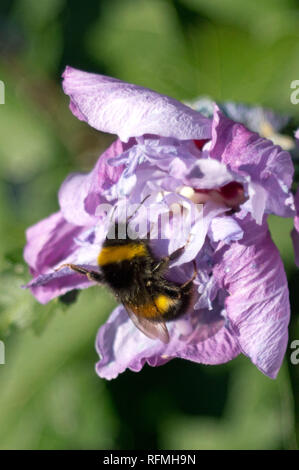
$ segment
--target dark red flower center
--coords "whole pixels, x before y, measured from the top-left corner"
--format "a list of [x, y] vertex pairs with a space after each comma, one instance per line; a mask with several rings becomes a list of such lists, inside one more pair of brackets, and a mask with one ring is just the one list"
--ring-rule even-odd
[[243, 190], [243, 186], [241, 183], [234, 181], [225, 185], [219, 189], [219, 191], [224, 198], [227, 199], [233, 199], [245, 192]]
[[208, 142], [209, 139], [201, 139], [199, 140], [197, 139], [192, 140], [194, 141], [194, 143], [199, 150], [203, 150], [202, 149], [206, 142]]
[[239, 207], [246, 199], [244, 193], [244, 189], [242, 184], [238, 182], [234, 181], [219, 188], [207, 189], [194, 189], [195, 193], [203, 195], [203, 197], [199, 201], [203, 203], [210, 199], [216, 202], [224, 202], [227, 206], [235, 209]]

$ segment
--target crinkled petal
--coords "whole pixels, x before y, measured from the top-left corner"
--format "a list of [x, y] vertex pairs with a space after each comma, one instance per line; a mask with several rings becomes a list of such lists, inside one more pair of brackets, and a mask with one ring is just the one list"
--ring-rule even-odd
[[[203, 246], [211, 223], [213, 219], [221, 214], [224, 214], [228, 209], [227, 207], [216, 204], [209, 200], [204, 206], [197, 220], [191, 228], [189, 234], [182, 230], [179, 234], [175, 227], [169, 243], [169, 253], [171, 253], [182, 246], [185, 246], [184, 251], [180, 257], [172, 263], [172, 266], [176, 266], [185, 263], [189, 262], [195, 259]], [[182, 242], [182, 236], [180, 236], [185, 234], [185, 239], [183, 244]]]
[[63, 88], [65, 93], [70, 96], [71, 102], [70, 109], [76, 117], [87, 122], [96, 129], [118, 135], [122, 141], [127, 142], [130, 137], [138, 137], [146, 134], [150, 134], [176, 138], [182, 140], [211, 138], [211, 121], [195, 111], [172, 98], [162, 95], [154, 91], [135, 85], [123, 82], [114, 78], [85, 72], [69, 67], [64, 70]]
[[82, 228], [66, 222], [61, 212], [57, 212], [27, 229], [26, 234], [27, 243], [24, 250], [24, 259], [30, 267], [33, 272], [43, 273], [48, 269], [61, 261], [71, 254], [75, 248], [75, 243], [74, 239], [82, 232]]
[[267, 193], [266, 212], [286, 217], [294, 216], [294, 208], [291, 194], [289, 190], [292, 183], [294, 170], [290, 154], [274, 144], [269, 140], [262, 138], [257, 134], [250, 131], [241, 124], [234, 122], [223, 115], [217, 106], [215, 106], [212, 134], [212, 141], [210, 149], [210, 155], [224, 163], [230, 169], [245, 177], [248, 175], [251, 181], [260, 185]]
[[197, 160], [193, 167], [189, 171], [185, 178], [185, 183], [196, 189], [207, 189], [218, 188], [226, 185], [234, 181], [241, 180], [239, 181], [243, 180], [235, 174], [234, 174], [223, 164], [214, 159], [210, 158], [202, 158]]
[[85, 238], [82, 227], [75, 226], [66, 222], [61, 213], [58, 212], [43, 220], [28, 229], [26, 233], [27, 241], [24, 251], [24, 258], [30, 268], [33, 278], [27, 285], [39, 302], [44, 303], [71, 290], [88, 287], [93, 284], [84, 276], [76, 274], [69, 270], [55, 271], [54, 268], [58, 267], [62, 264], [67, 263], [96, 265], [96, 261], [100, 248], [101, 240], [97, 240], [97, 244], [87, 241], [91, 233], [87, 233]]
[[95, 216], [97, 206], [106, 201], [104, 192], [117, 182], [123, 170], [123, 166], [113, 166], [108, 163], [108, 160], [112, 159], [121, 154], [125, 151], [125, 146], [120, 140], [116, 140], [99, 158], [93, 170], [87, 174], [74, 173], [69, 175], [63, 183], [59, 191], [59, 201], [62, 213], [65, 219], [72, 224], [83, 226], [90, 226], [95, 224], [98, 219]]
[[219, 262], [215, 270], [216, 275], [230, 295], [226, 299], [227, 318], [229, 319], [231, 330], [237, 339], [242, 350], [262, 372], [272, 378], [276, 377], [282, 362], [286, 350], [288, 338], [288, 326], [290, 313], [289, 296], [287, 281], [283, 265], [278, 251], [271, 238], [266, 225], [259, 226], [252, 222], [245, 220], [239, 222], [246, 234], [243, 240], [224, 247], [217, 254]]
[[[292, 243], [293, 241], [293, 246], [295, 254], [295, 263], [299, 268], [299, 189], [298, 189], [294, 198], [295, 202], [296, 211], [296, 215], [294, 218], [294, 228], [291, 233]], [[297, 132], [299, 135], [299, 130]]]
[[70, 291], [77, 289], [82, 289], [87, 288], [95, 284], [91, 282], [84, 276], [72, 273], [66, 273], [65, 271], [59, 272], [52, 271], [47, 274], [42, 274], [28, 283], [25, 287], [30, 289], [32, 293], [35, 297], [41, 304], [45, 304], [51, 300], [55, 298], [63, 295]]
[[268, 194], [266, 190], [258, 183], [250, 182], [248, 185], [247, 193], [248, 191], [248, 197], [247, 201], [243, 204], [242, 208], [250, 212], [254, 220], [260, 225], [263, 220], [267, 202]]
[[96, 347], [101, 359], [96, 366], [96, 370], [100, 377], [111, 380], [127, 369], [137, 372], [147, 363], [151, 366], [159, 366], [176, 357], [182, 358], [204, 364], [220, 364], [231, 360], [240, 353], [239, 347], [232, 334], [223, 326], [223, 322], [215, 330], [212, 336], [205, 333], [206, 327], [202, 326], [202, 334], [198, 338], [197, 342], [187, 342], [190, 335], [190, 324], [184, 320], [168, 323], [170, 335], [170, 342], [166, 345], [159, 340], [153, 340], [148, 338], [135, 327], [129, 318], [123, 306], [119, 306], [113, 312], [106, 323], [100, 329], [97, 338]]
[[231, 217], [225, 215], [221, 217], [214, 217], [210, 225], [209, 233], [210, 239], [214, 241], [214, 242], [223, 241], [226, 243], [231, 243], [232, 241], [236, 241], [242, 239], [244, 234], [243, 230], [235, 219]]
[[[38, 287], [46, 285], [50, 282], [56, 280], [66, 277], [74, 276], [78, 277], [71, 269], [67, 267], [63, 267], [62, 269], [56, 270], [51, 270], [51, 272], [39, 275], [39, 276], [31, 280], [25, 287]], [[98, 267], [93, 265], [79, 264], [77, 264], [77, 266], [90, 270], [94, 270], [98, 271]], [[86, 278], [82, 277], [83, 281], [85, 279], [86, 281]]]
[[95, 285], [86, 276], [75, 273], [67, 267], [60, 270], [55, 270], [63, 264], [70, 263], [78, 265], [90, 270], [99, 270], [96, 262], [100, 247], [96, 244], [90, 244], [86, 246], [76, 246], [71, 254], [60, 261], [46, 272], [41, 274], [36, 273], [35, 276], [25, 287], [30, 288], [34, 296], [42, 303], [46, 303], [54, 298], [60, 296], [73, 289], [83, 289]]

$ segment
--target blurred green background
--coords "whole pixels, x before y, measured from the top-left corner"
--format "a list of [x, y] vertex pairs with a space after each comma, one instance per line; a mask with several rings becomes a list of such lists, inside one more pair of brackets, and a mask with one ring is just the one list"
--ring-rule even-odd
[[[290, 104], [290, 82], [299, 78], [299, 9], [296, 0], [85, 0], [0, 0], [0, 78], [5, 84], [5, 104], [0, 106], [0, 336], [6, 346], [6, 365], [0, 365], [0, 449], [7, 449], [172, 449], [296, 449], [299, 435], [299, 365], [290, 365], [290, 347], [276, 382], [266, 378], [243, 356], [223, 366], [208, 367], [177, 360], [157, 369], [146, 366], [139, 374], [127, 372], [111, 383], [100, 379], [94, 373], [94, 364], [97, 360], [94, 344], [98, 327], [104, 322], [113, 306], [113, 299], [103, 290], [95, 287], [81, 293], [76, 303], [68, 307], [68, 298], [41, 307], [27, 291], [19, 288], [29, 277], [22, 255], [25, 228], [58, 209], [57, 190], [68, 173], [75, 170], [88, 171], [112, 139], [77, 121], [68, 110], [68, 100], [61, 90], [60, 76], [66, 64], [86, 70], [110, 75], [149, 87], [183, 100], [189, 100], [200, 95], [209, 95], [217, 100], [234, 100], [265, 105], [290, 114], [299, 122], [299, 107]], [[290, 340], [299, 339], [298, 309], [299, 305], [298, 288], [299, 277], [294, 265], [289, 233], [293, 221], [271, 218], [271, 230], [285, 262], [290, 285], [293, 316], [290, 328]]]

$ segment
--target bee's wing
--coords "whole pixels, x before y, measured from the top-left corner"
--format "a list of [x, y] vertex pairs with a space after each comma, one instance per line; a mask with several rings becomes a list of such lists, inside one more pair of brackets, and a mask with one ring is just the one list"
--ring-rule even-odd
[[144, 334], [151, 339], [160, 339], [163, 343], [167, 344], [170, 339], [168, 330], [166, 325], [163, 320], [159, 321], [152, 321], [140, 316], [138, 316], [127, 306], [129, 305], [124, 305], [129, 316], [132, 321], [137, 328]]

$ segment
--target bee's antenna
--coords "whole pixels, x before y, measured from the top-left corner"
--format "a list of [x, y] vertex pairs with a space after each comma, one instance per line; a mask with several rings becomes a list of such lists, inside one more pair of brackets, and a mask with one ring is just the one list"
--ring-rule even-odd
[[140, 208], [144, 203], [151, 195], [152, 194], [148, 194], [142, 201], [135, 210], [128, 218], [127, 221], [128, 221], [135, 216], [135, 215], [139, 210]]

